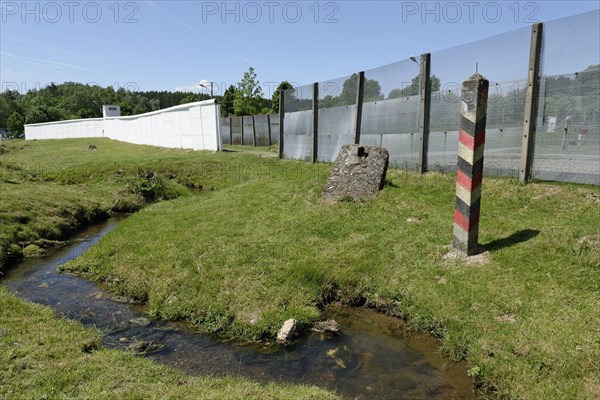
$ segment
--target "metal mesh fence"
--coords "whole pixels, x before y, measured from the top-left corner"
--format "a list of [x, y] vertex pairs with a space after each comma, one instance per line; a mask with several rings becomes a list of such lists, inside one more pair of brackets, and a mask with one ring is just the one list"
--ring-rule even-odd
[[278, 145], [279, 143], [279, 113], [270, 114], [271, 138], [271, 144], [274, 145]]
[[231, 121], [230, 118], [220, 118], [220, 127], [221, 139], [221, 143], [226, 144], [232, 144], [232, 138], [230, 134]]
[[[600, 23], [600, 10], [544, 23], [541, 80], [532, 172], [533, 178], [600, 184]], [[477, 71], [490, 81], [485, 148], [485, 175], [518, 176], [525, 116], [526, 94], [532, 28], [527, 27], [490, 38], [437, 52], [431, 53], [431, 91], [430, 126], [427, 170], [456, 170], [462, 82]], [[421, 100], [419, 94], [420, 65], [409, 59], [365, 71], [360, 143], [386, 147], [390, 153], [390, 166], [401, 168], [416, 168], [420, 158], [419, 113]], [[347, 76], [319, 83], [317, 161], [334, 161], [342, 145], [353, 143], [356, 129], [358, 74]], [[311, 160], [313, 148], [313, 85], [306, 85], [285, 91], [284, 157], [294, 159]], [[234, 119], [231, 126], [233, 140], [241, 139], [241, 123]], [[264, 122], [255, 124], [257, 139], [263, 136]], [[250, 144], [253, 136], [246, 129], [245, 144]]]
[[543, 37], [541, 89], [539, 99], [540, 111], [536, 130], [532, 176], [541, 179], [583, 183], [600, 184], [600, 23], [600, 10], [549, 22], [544, 24]]
[[[278, 144], [279, 140], [279, 114], [258, 115], [254, 115], [254, 129], [252, 125], [251, 115], [245, 119], [251, 118], [244, 129], [245, 134], [244, 145], [252, 145], [252, 135], [253, 129], [255, 130], [257, 146], [268, 146]], [[220, 121], [222, 144], [230, 144], [241, 145], [241, 117], [222, 117]], [[250, 142], [246, 139], [250, 136]]]
[[462, 82], [477, 71], [490, 81], [485, 151], [485, 175], [517, 175], [520, 155], [520, 145], [523, 123], [524, 91], [527, 80], [531, 28], [523, 28], [517, 30], [468, 44], [432, 53], [431, 58], [431, 68], [432, 90], [428, 163], [428, 170], [437, 170], [452, 171], [456, 169], [458, 142], [458, 131], [460, 124], [460, 99]]
[[318, 161], [334, 161], [337, 156], [342, 145], [354, 142], [354, 132], [356, 117], [356, 101], [358, 78], [357, 73], [352, 75], [331, 80], [319, 83], [319, 88], [318, 105], [319, 109], [317, 155]]
[[527, 80], [517, 80], [508, 82], [490, 82], [488, 101], [485, 152], [485, 171], [486, 175], [518, 177], [523, 130], [525, 101], [525, 92], [527, 85]]
[[255, 115], [254, 118], [254, 126], [256, 141], [256, 146], [268, 146], [269, 131], [268, 120], [267, 115]]
[[231, 143], [235, 145], [239, 145], [243, 144], [242, 139], [242, 117], [233, 117], [232, 120], [233, 143]]
[[399, 168], [414, 168], [419, 160], [419, 105], [420, 101], [419, 90], [419, 83], [420, 69], [418, 64], [409, 60], [403, 60], [398, 62], [366, 71], [365, 76], [365, 91], [362, 112], [361, 137], [361, 143], [368, 145], [373, 145], [387, 148], [390, 153], [390, 165]]
[[284, 143], [283, 150], [285, 158], [303, 160], [310, 160], [312, 155], [312, 85], [305, 85], [295, 88], [289, 89], [284, 92], [284, 103], [285, 107], [284, 126]]
[[253, 139], [252, 120], [252, 116], [244, 116], [242, 117], [243, 121], [243, 143], [246, 145], [253, 145], [254, 143]]

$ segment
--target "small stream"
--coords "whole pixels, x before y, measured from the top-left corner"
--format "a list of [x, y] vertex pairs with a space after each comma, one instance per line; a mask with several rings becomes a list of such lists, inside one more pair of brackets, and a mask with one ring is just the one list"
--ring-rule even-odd
[[105, 347], [123, 349], [138, 341], [154, 341], [165, 347], [144, 356], [161, 363], [168, 364], [193, 375], [237, 375], [263, 382], [276, 381], [311, 384], [335, 391], [345, 398], [360, 399], [475, 399], [472, 380], [466, 374], [466, 366], [444, 361], [439, 357], [437, 343], [433, 338], [419, 334], [407, 334], [397, 319], [380, 314], [372, 310], [331, 306], [325, 313], [327, 317], [335, 319], [340, 325], [342, 333], [334, 338], [311, 333], [291, 347], [283, 348], [274, 345], [242, 344], [220, 341], [216, 338], [195, 333], [186, 323], [153, 320], [146, 315], [143, 306], [120, 303], [112, 300], [107, 292], [92, 282], [72, 275], [57, 273], [57, 267], [79, 256], [117, 226], [118, 220], [111, 219], [105, 223], [88, 229], [80, 234], [67, 246], [43, 258], [29, 259], [12, 269], [0, 282], [23, 299], [53, 307], [58, 315], [79, 321], [87, 326], [94, 326], [104, 332], [103, 343]]

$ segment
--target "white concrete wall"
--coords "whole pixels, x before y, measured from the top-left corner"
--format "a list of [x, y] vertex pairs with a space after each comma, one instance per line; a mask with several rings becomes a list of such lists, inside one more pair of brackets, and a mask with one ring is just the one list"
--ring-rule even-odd
[[219, 118], [220, 113], [218, 104], [213, 100], [191, 103], [153, 112], [133, 116], [121, 117], [113, 117], [78, 120], [61, 121], [46, 123], [25, 125], [25, 136], [27, 140], [44, 139], [106, 137], [124, 142], [174, 148], [182, 148], [198, 150], [210, 150], [217, 151], [221, 149], [221, 142]]
[[43, 139], [84, 138], [91, 137], [103, 137], [103, 118], [93, 118], [91, 119], [84, 119], [52, 122], [37, 124], [33, 124], [25, 125], [25, 136], [26, 140]]

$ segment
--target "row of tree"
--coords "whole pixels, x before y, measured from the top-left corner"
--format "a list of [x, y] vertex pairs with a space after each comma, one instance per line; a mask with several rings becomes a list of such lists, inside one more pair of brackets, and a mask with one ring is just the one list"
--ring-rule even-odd
[[[26, 93], [22, 94], [17, 91], [9, 90], [0, 93], [0, 131], [7, 130], [18, 135], [23, 133], [25, 124], [39, 123], [63, 120], [102, 117], [102, 105], [119, 105], [124, 116], [144, 113], [183, 104], [210, 99], [210, 95], [183, 91], [131, 91], [120, 87], [117, 91], [111, 86], [106, 87], [70, 82], [59, 84], [52, 83], [43, 88], [30, 90]], [[272, 99], [265, 99], [253, 68], [249, 68], [237, 86], [231, 85], [222, 96], [215, 96], [220, 101], [222, 116], [270, 113], [278, 109], [278, 98], [275, 94]], [[293, 87], [287, 82], [282, 82], [277, 90]]]
[[134, 115], [195, 101], [207, 100], [209, 96], [202, 94], [179, 92], [159, 91], [137, 92], [129, 91], [122, 88], [115, 90], [110, 86], [105, 88], [95, 85], [90, 85], [72, 82], [67, 82], [60, 84], [52, 83], [45, 87], [40, 89], [31, 90], [24, 94], [9, 90], [0, 93], [0, 129], [4, 129], [17, 134], [23, 132], [23, 125], [53, 121], [74, 119], [102, 117], [102, 105], [109, 104], [120, 105], [122, 115]]
[[[91, 86], [72, 82], [57, 84], [53, 83], [41, 89], [31, 90], [24, 94], [8, 90], [0, 94], [0, 130], [5, 129], [15, 133], [22, 133], [24, 124], [83, 118], [102, 117], [102, 104], [119, 104], [122, 115], [134, 115], [182, 104], [209, 99], [209, 95], [189, 92], [152, 91], [142, 92], [129, 91], [122, 88], [116, 90], [112, 87]], [[600, 65], [592, 65], [572, 76], [545, 77], [543, 86], [544, 98], [544, 115], [553, 115], [561, 119], [568, 115], [575, 121], [588, 124], [597, 124], [599, 119], [600, 79]], [[216, 96], [221, 105], [222, 117], [273, 113], [279, 110], [279, 90], [286, 90], [286, 109], [292, 111], [312, 108], [312, 98], [293, 90], [293, 85], [286, 81], [281, 82], [271, 99], [265, 99], [255, 71], [251, 66], [236, 86], [230, 85], [222, 96]], [[506, 93], [490, 88], [490, 102], [494, 105], [487, 121], [492, 125], [520, 124], [523, 119], [523, 107], [525, 92], [525, 86], [512, 88]], [[391, 89], [386, 97], [382, 92], [381, 84], [376, 80], [365, 78], [364, 91], [364, 101], [369, 102], [387, 99], [407, 98], [419, 94], [419, 76], [416, 75], [409, 86]], [[441, 85], [440, 79], [433, 74], [430, 90], [443, 98], [434, 99], [436, 112], [432, 119], [432, 125], [446, 125], [449, 114], [456, 114], [454, 103], [459, 100], [458, 93], [450, 99], [440, 91]], [[318, 105], [325, 108], [356, 104], [358, 74], [353, 74], [344, 81], [338, 95], [324, 95]], [[328, 84], [324, 83], [322, 89], [326, 94]]]

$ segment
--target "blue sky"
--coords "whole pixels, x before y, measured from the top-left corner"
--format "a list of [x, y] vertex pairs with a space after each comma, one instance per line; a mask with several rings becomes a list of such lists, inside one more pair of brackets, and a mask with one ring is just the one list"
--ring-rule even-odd
[[[3, 0], [0, 33], [0, 69], [2, 88], [26, 90], [56, 82], [72, 81], [141, 90], [201, 90], [197, 83], [203, 80], [216, 81], [215, 92], [219, 95], [227, 85], [237, 83], [250, 66], [254, 67], [267, 96], [282, 79], [298, 84], [327, 80], [391, 63], [425, 52], [433, 52], [432, 68], [445, 82], [465, 74], [456, 57], [457, 52], [442, 50], [505, 33], [497, 40], [506, 42], [505, 50], [490, 57], [485, 56], [486, 46], [462, 46], [462, 50], [480, 60], [480, 73], [489, 72], [500, 81], [526, 77], [529, 29], [533, 22], [544, 22], [598, 9], [600, 1], [429, 1], [259, 1], [251, 2], [191, 1], [54, 1], [28, 2]], [[599, 41], [596, 35], [579, 54], [590, 54], [593, 62], [598, 55], [588, 49]], [[403, 65], [409, 75], [418, 73], [418, 68], [406, 61]], [[565, 71], [582, 67], [573, 61], [562, 65]], [[475, 65], [467, 67], [474, 72]]]

